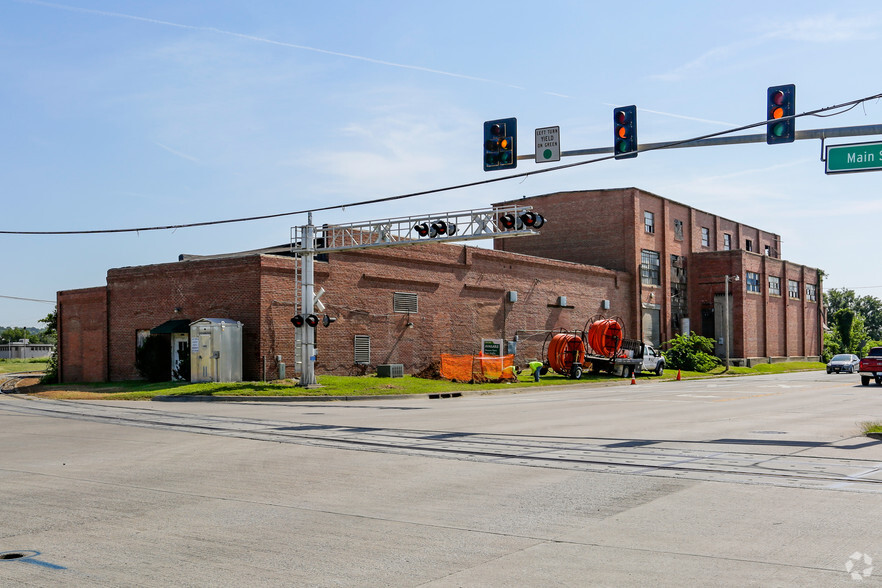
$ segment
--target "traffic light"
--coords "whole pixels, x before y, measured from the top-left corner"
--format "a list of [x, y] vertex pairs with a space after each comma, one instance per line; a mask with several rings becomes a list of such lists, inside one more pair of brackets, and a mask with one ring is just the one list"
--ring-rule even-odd
[[506, 213], [499, 217], [499, 222], [500, 226], [504, 229], [509, 230], [516, 228], [517, 223], [517, 219], [514, 214], [510, 213]]
[[421, 223], [417, 223], [412, 229], [417, 232], [418, 236], [423, 237], [428, 236], [430, 229], [428, 223], [423, 222]]
[[324, 315], [323, 319], [322, 320], [322, 326], [327, 327], [334, 322], [336, 322], [337, 318], [336, 317], [332, 317], [328, 315]]
[[766, 136], [767, 144], [773, 144], [794, 142], [795, 136], [795, 119], [785, 117], [793, 117], [795, 113], [795, 84], [784, 85], [769, 87], [767, 91], [767, 118], [768, 122]]
[[521, 230], [525, 228], [532, 228], [536, 229], [541, 228], [544, 224], [546, 219], [541, 214], [531, 211], [527, 211], [517, 216], [512, 213], [506, 213], [500, 216], [498, 221], [501, 228], [508, 230], [516, 229]]
[[484, 156], [483, 167], [484, 171], [489, 171], [515, 168], [517, 164], [517, 118], [508, 118], [491, 121], [485, 121], [484, 126]]
[[614, 128], [614, 157], [617, 159], [632, 158], [638, 156], [637, 129], [637, 112], [635, 105], [615, 108], [613, 112]]
[[315, 327], [318, 325], [319, 321], [318, 317], [314, 314], [310, 314], [305, 317], [299, 314], [291, 318], [291, 322], [295, 327], [299, 328], [304, 326], [304, 324], [311, 327]]
[[455, 224], [442, 220], [436, 220], [431, 223], [429, 235], [433, 238], [446, 235], [451, 236], [455, 235], [457, 228]]
[[537, 229], [542, 227], [545, 222], [545, 218], [540, 214], [532, 211], [528, 211], [520, 215], [520, 219], [523, 225], [527, 227]]

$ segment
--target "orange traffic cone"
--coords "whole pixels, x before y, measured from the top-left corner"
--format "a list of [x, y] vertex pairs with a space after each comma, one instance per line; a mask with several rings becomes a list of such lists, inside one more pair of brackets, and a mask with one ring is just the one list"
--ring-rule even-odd
[[676, 378], [677, 381], [681, 381], [681, 372], [678, 368], [678, 372]]
[[636, 379], [634, 375], [632, 375], [631, 381], [631, 385], [636, 385]]

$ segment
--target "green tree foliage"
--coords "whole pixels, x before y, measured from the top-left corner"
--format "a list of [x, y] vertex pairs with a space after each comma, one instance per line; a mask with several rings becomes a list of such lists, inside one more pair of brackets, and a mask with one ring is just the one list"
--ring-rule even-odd
[[136, 359], [135, 366], [140, 375], [151, 382], [161, 382], [171, 380], [171, 353], [168, 338], [161, 335], [151, 335], [145, 339], [143, 345], [136, 349]]
[[852, 346], [852, 327], [855, 320], [855, 312], [849, 308], [841, 308], [834, 313], [832, 322], [843, 349], [850, 350]]
[[702, 372], [706, 372], [721, 364], [720, 360], [713, 355], [714, 349], [714, 339], [698, 336], [693, 332], [690, 336], [678, 335], [664, 344], [669, 348], [663, 352], [668, 368], [673, 369]]
[[29, 330], [24, 327], [8, 327], [0, 333], [0, 342], [7, 344], [9, 343], [16, 342], [23, 339], [29, 339], [35, 342]]
[[[56, 345], [51, 354], [44, 374], [41, 379], [41, 383], [48, 384], [58, 382], [58, 347]], [[46, 325], [44, 332], [49, 339], [55, 344], [57, 340], [57, 308], [38, 321]]]
[[857, 296], [853, 290], [845, 289], [832, 289], [824, 293], [824, 301], [827, 311], [828, 320], [832, 328], [833, 318], [839, 310], [849, 309], [862, 318], [868, 338], [875, 340], [882, 340], [882, 300], [870, 295], [864, 296]]
[[822, 361], [826, 363], [830, 361], [833, 356], [842, 352], [838, 338], [838, 337], [831, 332], [825, 332], [823, 335], [823, 346]]

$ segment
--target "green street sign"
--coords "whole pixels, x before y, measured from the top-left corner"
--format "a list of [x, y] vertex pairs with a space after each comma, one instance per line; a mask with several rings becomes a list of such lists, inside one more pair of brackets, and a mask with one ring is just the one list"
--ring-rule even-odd
[[826, 145], [825, 150], [825, 173], [829, 174], [858, 172], [882, 170], [882, 142], [865, 143], [838, 145]]

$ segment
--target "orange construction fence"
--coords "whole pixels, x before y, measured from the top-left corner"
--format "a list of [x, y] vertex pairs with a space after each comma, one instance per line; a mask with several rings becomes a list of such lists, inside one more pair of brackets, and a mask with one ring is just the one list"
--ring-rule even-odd
[[443, 378], [463, 382], [478, 382], [500, 380], [517, 380], [513, 355], [500, 356], [468, 355], [457, 355], [441, 354], [441, 362], [440, 373]]

